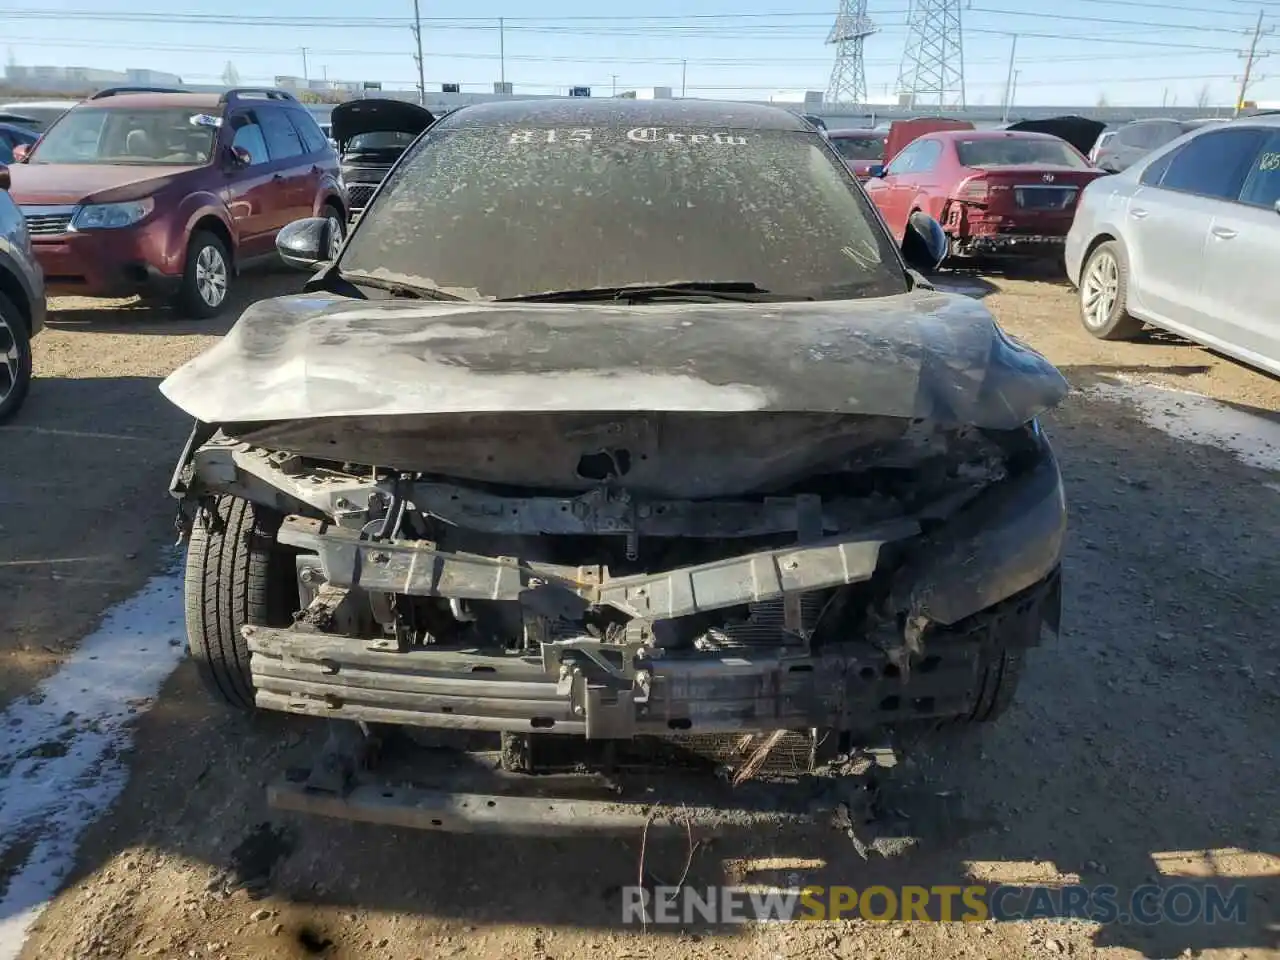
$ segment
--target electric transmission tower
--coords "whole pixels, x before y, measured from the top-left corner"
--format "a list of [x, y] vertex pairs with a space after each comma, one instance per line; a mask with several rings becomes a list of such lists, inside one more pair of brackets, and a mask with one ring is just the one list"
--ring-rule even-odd
[[836, 45], [836, 57], [830, 78], [826, 102], [837, 103], [865, 104], [867, 98], [867, 88], [864, 55], [864, 40], [876, 32], [877, 28], [867, 14], [867, 0], [841, 0], [840, 11], [825, 43]]
[[964, 66], [963, 56], [960, 0], [912, 0], [908, 17], [907, 39], [898, 82], [898, 91], [907, 106], [935, 105], [939, 107], [965, 107]]

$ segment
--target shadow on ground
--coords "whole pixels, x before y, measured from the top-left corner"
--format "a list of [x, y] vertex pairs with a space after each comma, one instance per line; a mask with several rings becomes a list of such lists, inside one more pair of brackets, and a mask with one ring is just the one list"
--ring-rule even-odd
[[[207, 320], [185, 319], [170, 305], [139, 299], [123, 303], [106, 301], [101, 308], [81, 307], [70, 309], [52, 309], [47, 320], [48, 328], [69, 331], [141, 335], [152, 334], [170, 336], [189, 334], [204, 335], [225, 333], [246, 307], [257, 301], [300, 291], [306, 276], [282, 267], [253, 268], [240, 277], [229, 298], [227, 308], [217, 317]], [[56, 308], [59, 302], [56, 298], [51, 306]]]
[[[1239, 503], [1239, 489], [1260, 476], [1216, 449], [1185, 444], [1138, 423], [1115, 404], [1077, 399], [1048, 420], [1067, 483], [1071, 528], [1064, 570], [1066, 616], [1062, 638], [1033, 652], [1016, 707], [998, 723], [915, 750], [885, 789], [890, 807], [906, 812], [918, 845], [901, 855], [864, 861], [835, 830], [771, 831], [689, 847], [684, 838], [645, 844], [647, 878], [700, 886], [731, 881], [898, 886], [964, 884], [974, 877], [1006, 881], [1014, 891], [1004, 904], [1027, 907], [1029, 885], [1044, 875], [1076, 874], [1086, 883], [1113, 885], [1122, 906], [1135, 889], [1201, 889], [1209, 882], [1242, 890], [1245, 922], [1110, 924], [1095, 934], [1095, 946], [1125, 946], [1149, 957], [1171, 957], [1184, 950], [1273, 948], [1280, 882], [1263, 854], [1280, 852], [1275, 754], [1277, 650], [1272, 642], [1280, 503]], [[172, 677], [160, 702], [140, 723], [130, 783], [112, 815], [90, 829], [73, 883], [90, 877], [126, 850], [152, 849], [215, 872], [238, 868], [275, 907], [297, 954], [356, 955], [361, 937], [345, 914], [356, 907], [482, 927], [505, 923], [606, 931], [621, 929], [622, 889], [639, 877], [641, 838], [539, 840], [431, 834], [272, 814], [264, 807], [264, 783], [316, 746], [315, 728], [280, 717], [243, 718], [208, 703], [188, 662]], [[189, 929], [192, 942], [203, 942], [209, 922], [244, 923], [245, 895], [204, 893], [198, 915], [154, 898], [150, 926]], [[176, 447], [148, 451], [138, 485], [153, 499]], [[66, 904], [54, 906], [36, 936], [46, 950], [74, 915]], [[1064, 369], [1077, 382], [1097, 375], [1093, 369]], [[152, 884], [189, 881], [157, 873]]]
[[88, 631], [106, 607], [133, 593], [149, 576], [157, 545], [172, 536], [172, 506], [164, 492], [190, 422], [160, 395], [156, 377], [120, 378], [41, 378], [18, 416], [0, 427], [0, 597], [4, 626], [0, 633], [0, 707], [30, 689]]

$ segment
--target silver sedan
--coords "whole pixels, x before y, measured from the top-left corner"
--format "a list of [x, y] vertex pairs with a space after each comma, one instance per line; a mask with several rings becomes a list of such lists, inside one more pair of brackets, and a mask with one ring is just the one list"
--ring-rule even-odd
[[1095, 337], [1111, 340], [1133, 338], [1147, 323], [1173, 332], [1280, 376], [1280, 116], [1257, 116], [1205, 127], [1187, 134], [1148, 155], [1123, 172], [1094, 181], [1083, 191], [1065, 247], [1066, 273], [1078, 289], [1081, 323]]

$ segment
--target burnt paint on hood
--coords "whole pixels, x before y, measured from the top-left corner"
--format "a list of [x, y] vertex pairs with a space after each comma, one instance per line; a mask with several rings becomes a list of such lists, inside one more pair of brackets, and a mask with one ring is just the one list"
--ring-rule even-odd
[[1024, 120], [1008, 125], [1005, 129], [1011, 131], [1045, 133], [1056, 137], [1067, 142], [1082, 154], [1087, 155], [1100, 135], [1106, 127], [1105, 123], [1078, 116], [1064, 116], [1055, 118]]
[[175, 178], [199, 168], [194, 166], [101, 164], [57, 164], [25, 163], [11, 166], [12, 185], [9, 193], [17, 204], [73, 204], [83, 202], [122, 202], [150, 196], [171, 184]]
[[220, 423], [318, 418], [505, 412], [815, 412], [925, 418], [944, 424], [1011, 430], [1059, 403], [1067, 394], [1066, 380], [1045, 358], [1003, 334], [983, 304], [963, 296], [920, 290], [886, 299], [768, 304], [680, 304], [624, 305], [368, 301], [304, 294], [265, 301], [250, 307], [223, 340], [167, 377], [160, 389], [170, 401], [201, 422]]
[[401, 133], [416, 135], [434, 122], [435, 117], [422, 106], [406, 101], [381, 98], [364, 98], [344, 102], [334, 107], [330, 116], [331, 135], [335, 141], [342, 144], [361, 134], [378, 132]]

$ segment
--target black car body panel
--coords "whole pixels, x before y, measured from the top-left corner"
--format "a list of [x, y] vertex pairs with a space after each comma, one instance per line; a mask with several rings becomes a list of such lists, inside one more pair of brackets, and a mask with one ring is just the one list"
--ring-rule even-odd
[[[407, 101], [379, 98], [362, 98], [336, 105], [330, 116], [330, 136], [338, 145], [341, 154], [343, 179], [347, 185], [350, 213], [353, 218], [361, 213], [382, 180], [411, 141], [436, 120], [435, 116], [423, 107]], [[368, 142], [376, 134], [387, 134], [386, 142]]]
[[331, 136], [342, 146], [361, 133], [382, 132], [395, 132], [415, 135], [434, 122], [435, 116], [424, 107], [405, 100], [377, 98], [359, 98], [336, 105], [330, 115]]
[[[390, 725], [439, 743], [493, 751], [420, 790], [361, 794], [352, 763], [336, 751], [270, 796], [278, 807], [441, 830], [577, 831], [648, 822], [634, 804], [677, 794], [624, 782], [630, 771], [730, 770], [732, 783], [822, 792], [807, 809], [832, 810], [855, 754], [923, 721], [992, 719], [1009, 702], [1025, 650], [1059, 627], [1066, 512], [1060, 469], [1036, 418], [1066, 397], [1067, 383], [1046, 359], [1003, 333], [980, 300], [937, 292], [912, 276], [846, 167], [806, 121], [782, 108], [688, 101], [577, 100], [471, 105], [440, 121], [409, 149], [334, 263], [314, 274], [304, 293], [253, 305], [223, 339], [163, 382], [165, 396], [197, 421], [170, 482], [184, 530], [193, 532], [187, 582], [199, 589], [220, 569], [217, 520], [247, 501], [257, 512], [250, 540], [280, 562], [281, 586], [298, 594], [293, 615], [227, 630], [244, 641], [233, 669], [256, 707], [338, 721], [335, 731]], [[721, 243], [701, 262], [702, 240], [679, 250], [682, 268], [653, 300], [636, 293], [662, 269], [670, 240], [702, 228], [661, 211], [697, 209], [714, 231], [742, 214], [735, 193], [719, 189], [727, 169], [771, 227], [745, 244]], [[468, 265], [492, 247], [491, 236], [505, 237], [509, 271], [495, 293]], [[431, 215], [457, 223], [446, 252], [478, 221], [492, 230], [447, 263], [438, 228], [414, 232]], [[439, 211], [434, 162], [456, 168], [461, 207]], [[851, 244], [829, 277], [813, 237], [825, 231]], [[534, 208], [554, 175], [558, 207], [515, 231], [518, 212]], [[793, 197], [777, 185], [809, 169], [823, 174]], [[588, 264], [565, 250], [592, 223]], [[476, 786], [463, 769], [497, 772], [504, 786]], [[210, 627], [207, 606], [190, 605], [194, 637]], [[588, 801], [584, 777], [610, 785], [603, 802]], [[563, 126], [579, 136], [536, 137], [537, 126]], [[626, 205], [657, 208], [652, 220], [627, 215]], [[836, 209], [845, 218], [833, 228], [815, 214]], [[513, 799], [526, 788], [541, 797], [535, 808]], [[724, 288], [756, 285], [757, 301]], [[425, 765], [395, 780], [422, 783]], [[678, 815], [704, 822], [692, 800]]]
[[1067, 142], [1083, 155], [1088, 156], [1098, 138], [1106, 127], [1105, 123], [1074, 115], [1066, 115], [1061, 117], [1018, 121], [1007, 126], [1006, 130], [1043, 133], [1055, 136]]

